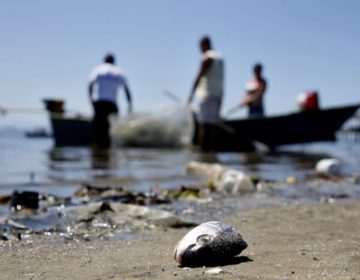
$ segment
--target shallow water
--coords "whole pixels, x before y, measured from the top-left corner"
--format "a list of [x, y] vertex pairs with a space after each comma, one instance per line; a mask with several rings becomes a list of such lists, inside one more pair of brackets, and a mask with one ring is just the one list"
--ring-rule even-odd
[[[185, 171], [186, 164], [192, 160], [216, 162], [245, 171], [247, 174], [271, 181], [284, 182], [288, 176], [296, 176], [300, 181], [306, 177], [314, 173], [314, 168], [317, 161], [324, 158], [335, 157], [341, 161], [343, 173], [349, 176], [355, 173], [360, 173], [360, 143], [342, 141], [334, 143], [321, 143], [283, 147], [276, 152], [270, 153], [220, 153], [213, 155], [202, 155], [190, 149], [175, 150], [167, 149], [114, 149], [107, 153], [98, 153], [89, 148], [54, 148], [52, 138], [40, 138], [36, 139], [26, 138], [22, 131], [12, 130], [0, 130], [0, 194], [10, 194], [15, 190], [31, 190], [65, 197], [73, 195], [75, 190], [79, 188], [82, 182], [90, 182], [95, 179], [112, 186], [122, 185], [132, 189], [147, 191], [155, 187], [176, 189], [183, 185], [198, 186], [202, 180], [197, 176], [187, 175]], [[330, 183], [316, 187], [303, 184], [294, 187], [281, 186], [270, 191], [244, 195], [236, 198], [229, 198], [229, 204], [237, 204], [235, 209], [254, 207], [261, 205], [283, 203], [300, 203], [319, 202], [330, 199], [360, 199], [360, 186], [355, 184]], [[225, 204], [214, 205], [214, 212], [218, 211], [228, 212], [233, 210]], [[8, 214], [8, 205], [0, 205], [0, 216]], [[200, 211], [202, 206], [193, 206]], [[176, 205], [181, 210], [182, 205]]]

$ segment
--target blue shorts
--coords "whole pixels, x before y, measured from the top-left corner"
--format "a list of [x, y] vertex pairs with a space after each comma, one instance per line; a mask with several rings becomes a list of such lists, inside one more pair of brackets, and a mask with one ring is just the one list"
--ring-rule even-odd
[[249, 117], [259, 117], [264, 116], [264, 109], [262, 105], [263, 104], [258, 104], [260, 105], [255, 105], [249, 106]]

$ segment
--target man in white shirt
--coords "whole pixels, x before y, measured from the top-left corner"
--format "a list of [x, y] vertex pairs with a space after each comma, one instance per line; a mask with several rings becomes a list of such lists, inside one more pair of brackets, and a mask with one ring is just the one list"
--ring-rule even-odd
[[[91, 73], [88, 90], [90, 99], [93, 105], [94, 111], [93, 125], [94, 141], [98, 148], [109, 148], [111, 144], [111, 141], [109, 133], [110, 124], [108, 119], [110, 114], [118, 114], [117, 99], [117, 95], [118, 89], [124, 88], [128, 104], [128, 113], [132, 113], [132, 102], [131, 93], [128, 86], [126, 76], [123, 70], [115, 65], [115, 57], [111, 54], [105, 55], [104, 63], [97, 66]], [[97, 86], [97, 90], [94, 93], [94, 86]]]
[[203, 54], [203, 57], [200, 65], [200, 69], [194, 82], [188, 101], [189, 105], [191, 102], [196, 91], [199, 102], [199, 111], [197, 117], [199, 130], [198, 131], [198, 143], [203, 151], [210, 151], [214, 149], [215, 141], [215, 135], [216, 127], [220, 119], [220, 109], [224, 93], [224, 66], [223, 57], [221, 53], [212, 49], [210, 38], [205, 36], [200, 41], [200, 48]]

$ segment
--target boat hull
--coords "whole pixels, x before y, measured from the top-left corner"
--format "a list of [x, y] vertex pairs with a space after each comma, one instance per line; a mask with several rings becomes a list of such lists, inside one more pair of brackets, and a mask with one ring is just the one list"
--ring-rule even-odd
[[[323, 141], [332, 141], [336, 140], [336, 133], [341, 127], [359, 108], [360, 104], [349, 106], [305, 112], [300, 112], [284, 115], [269, 117], [264, 117], [235, 120], [221, 122], [216, 129], [216, 137], [214, 147], [215, 151], [248, 151], [255, 150], [258, 143], [265, 145], [270, 149], [274, 149], [278, 146], [283, 145], [305, 143]], [[194, 136], [193, 142], [197, 145], [197, 130]]]
[[[304, 112], [299, 112], [285, 115], [269, 117], [232, 120], [223, 121], [216, 127], [215, 150], [220, 151], [250, 151], [255, 149], [256, 142], [261, 143], [273, 149], [277, 146], [282, 145], [304, 143], [322, 141], [334, 141], [336, 138], [336, 133], [341, 127], [359, 108], [360, 104], [335, 108]], [[91, 120], [84, 118], [70, 118], [60, 114], [51, 114], [50, 116], [54, 140], [56, 146], [87, 146], [92, 144], [93, 137], [92, 131]], [[197, 145], [197, 129], [195, 129], [193, 144]]]
[[61, 114], [51, 114], [50, 118], [53, 134], [54, 142], [55, 146], [59, 147], [70, 146], [90, 146], [93, 141], [92, 125], [90, 119], [86, 118], [67, 117]]

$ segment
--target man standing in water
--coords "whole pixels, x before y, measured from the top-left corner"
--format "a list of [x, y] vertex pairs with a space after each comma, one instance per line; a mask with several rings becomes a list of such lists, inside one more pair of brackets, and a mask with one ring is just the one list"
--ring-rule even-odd
[[[125, 74], [123, 70], [115, 65], [115, 57], [111, 54], [107, 54], [104, 59], [104, 63], [97, 66], [91, 73], [88, 90], [90, 99], [93, 105], [94, 111], [93, 125], [94, 139], [97, 148], [109, 148], [111, 144], [111, 141], [109, 133], [110, 124], [108, 119], [110, 114], [118, 114], [117, 99], [117, 92], [119, 88], [124, 88], [128, 104], [128, 113], [132, 113], [132, 99]], [[94, 86], [97, 85], [97, 94], [94, 94]]]
[[196, 91], [199, 102], [199, 112], [197, 118], [199, 125], [198, 143], [203, 151], [210, 151], [214, 149], [215, 137], [215, 130], [220, 118], [219, 114], [224, 92], [224, 64], [222, 54], [212, 49], [211, 41], [209, 37], [205, 36], [200, 41], [200, 49], [203, 54], [203, 58], [201, 62], [199, 71], [194, 82], [192, 90], [187, 103], [191, 104], [193, 98]]

